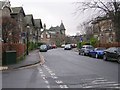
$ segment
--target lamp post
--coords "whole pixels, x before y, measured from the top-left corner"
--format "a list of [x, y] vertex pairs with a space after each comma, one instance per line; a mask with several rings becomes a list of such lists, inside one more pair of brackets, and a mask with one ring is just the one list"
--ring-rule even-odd
[[31, 26], [27, 25], [27, 34], [26, 32], [27, 36], [27, 48], [26, 53], [28, 56], [29, 53], [29, 49], [28, 51], [29, 45], [29, 35], [28, 30], [29, 32], [30, 27]]

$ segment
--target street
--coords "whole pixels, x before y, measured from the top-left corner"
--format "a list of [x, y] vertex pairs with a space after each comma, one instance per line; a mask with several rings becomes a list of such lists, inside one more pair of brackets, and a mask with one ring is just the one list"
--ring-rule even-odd
[[48, 52], [43, 52], [41, 53], [43, 56], [45, 60], [45, 64], [41, 66], [40, 65], [24, 69], [20, 69], [11, 71], [7, 71], [3, 72], [2, 77], [2, 84], [3, 88], [120, 88], [119, 80], [118, 75], [119, 67], [117, 62], [105, 61], [104, 61], [101, 59], [97, 59], [86, 56], [84, 56], [78, 55], [78, 52], [76, 52], [73, 50], [65, 50], [62, 48], [56, 48], [58, 49], [53, 49], [46, 51]]

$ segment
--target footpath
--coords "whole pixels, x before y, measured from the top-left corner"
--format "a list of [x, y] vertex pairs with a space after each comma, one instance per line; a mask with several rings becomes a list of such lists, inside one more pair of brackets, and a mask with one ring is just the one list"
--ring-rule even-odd
[[[27, 66], [31, 66], [31, 65], [39, 64], [40, 63], [40, 64], [43, 64], [44, 63], [43, 58], [41, 58], [42, 56], [41, 53], [39, 52], [39, 50], [34, 50], [35, 51], [29, 52], [29, 55], [26, 56], [25, 59], [19, 62], [17, 64], [12, 64], [12, 65], [5, 66], [0, 68], [0, 70], [3, 70], [4, 71], [4, 70], [12, 70], [12, 69], [18, 69], [18, 68], [27, 67]], [[42, 60], [41, 60], [42, 59]]]

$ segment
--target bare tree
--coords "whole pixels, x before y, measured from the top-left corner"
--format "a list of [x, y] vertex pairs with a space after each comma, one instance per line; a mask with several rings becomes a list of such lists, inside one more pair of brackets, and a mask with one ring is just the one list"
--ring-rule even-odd
[[19, 32], [17, 28], [17, 24], [15, 20], [9, 17], [2, 17], [2, 34], [4, 42], [5, 43], [15, 43], [19, 41]]
[[98, 12], [99, 14], [98, 13], [99, 16], [104, 15], [105, 15], [110, 18], [111, 18], [111, 19], [113, 23], [113, 27], [115, 28], [113, 28], [116, 34], [116, 41], [119, 42], [120, 42], [120, 0], [111, 0], [107, 1], [103, 0], [99, 0], [95, 1], [96, 0], [92, 0], [89, 2], [76, 2], [77, 6], [78, 4], [77, 11], [78, 12], [84, 11], [82, 12], [84, 12], [88, 10], [92, 10], [91, 9]]

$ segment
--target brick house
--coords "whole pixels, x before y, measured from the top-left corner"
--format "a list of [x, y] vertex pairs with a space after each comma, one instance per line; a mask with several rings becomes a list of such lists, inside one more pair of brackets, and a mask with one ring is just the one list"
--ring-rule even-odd
[[99, 17], [97, 18], [92, 22], [93, 26], [93, 31], [94, 37], [98, 38], [99, 42], [102, 43], [111, 43], [115, 42], [115, 31], [113, 29], [113, 24], [111, 19], [105, 16], [106, 17]]
[[48, 29], [46, 29], [46, 25], [44, 25], [44, 29], [41, 33], [41, 42], [49, 44], [56, 44], [58, 46], [64, 43], [65, 43], [65, 28], [63, 23], [61, 22], [60, 26], [52, 27], [52, 26]]

